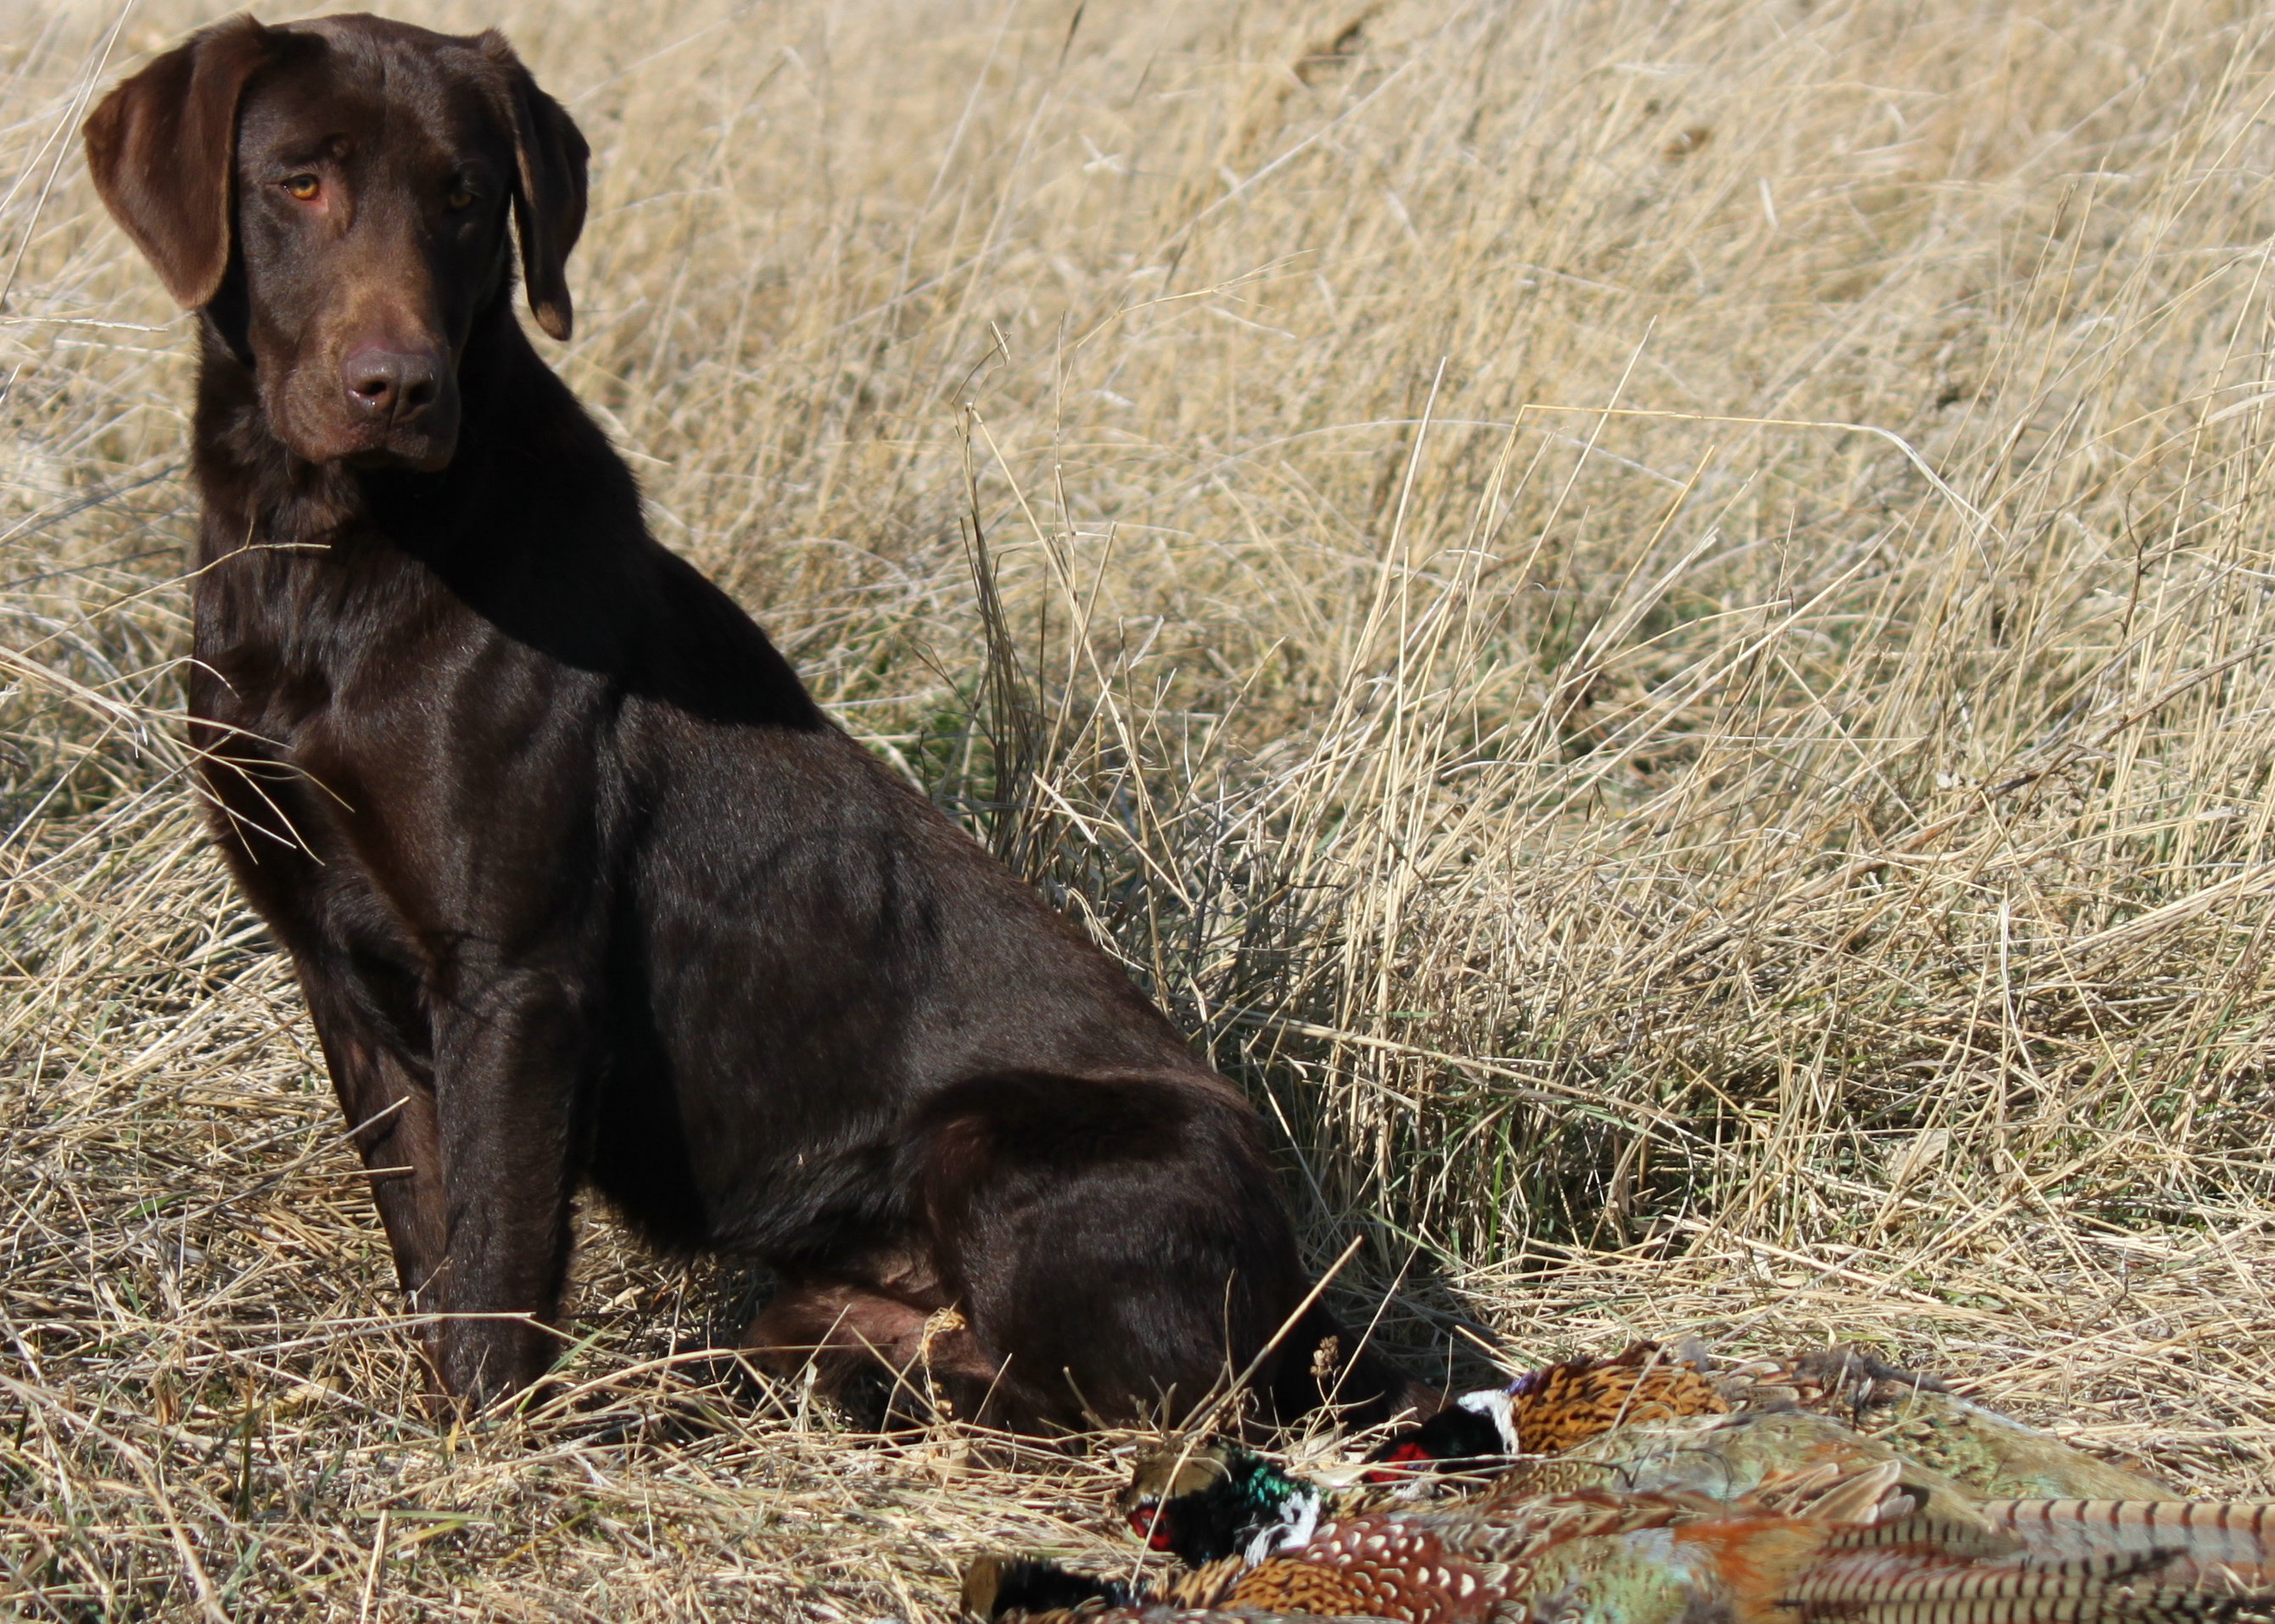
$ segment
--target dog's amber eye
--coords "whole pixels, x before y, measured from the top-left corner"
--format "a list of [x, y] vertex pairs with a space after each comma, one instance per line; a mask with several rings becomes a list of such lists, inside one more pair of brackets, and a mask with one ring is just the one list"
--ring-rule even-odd
[[453, 211], [461, 211], [470, 207], [475, 201], [475, 194], [472, 188], [462, 184], [454, 185], [446, 199], [447, 207]]
[[318, 176], [304, 173], [291, 176], [284, 180], [283, 186], [291, 196], [299, 200], [306, 201], [314, 200], [321, 189]]

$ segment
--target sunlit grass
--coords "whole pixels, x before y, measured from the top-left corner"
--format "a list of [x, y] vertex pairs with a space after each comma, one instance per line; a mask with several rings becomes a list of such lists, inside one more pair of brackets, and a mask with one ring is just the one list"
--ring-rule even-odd
[[[1651, 1330], [1873, 1336], [2201, 1483], [2267, 1489], [2271, 984], [2274, 390], [2268, 359], [2275, 26], [2258, 7], [1819, 0], [1304, 6], [1269, 16], [1206, 5], [526, 4], [393, 7], [453, 29], [502, 23], [593, 140], [595, 210], [573, 267], [579, 335], [550, 352], [640, 472], [657, 531], [752, 608], [843, 721], [1081, 918], [1268, 1112], [1321, 1258], [1369, 1237], [1339, 1288], [1418, 1360], [1441, 1359], [1457, 1318], [1493, 1327], [1524, 1358]], [[989, 1541], [1085, 1541], [1104, 1466], [997, 1478], [933, 1451], [846, 1450], [812, 1413], [712, 1398], [721, 1431], [669, 1447], [627, 1445], [607, 1428], [670, 1406], [641, 1363], [732, 1323], [742, 1280], [634, 1258], [592, 1220], [575, 1371], [608, 1386], [596, 1413], [454, 1439], [428, 1427], [373, 1224], [286, 972], [199, 840], [178, 740], [189, 329], [94, 202], [71, 133], [90, 93], [218, 7], [99, 7], [54, 0], [0, 27], [0, 1132], [9, 1170], [1, 1295], [0, 1549], [6, 1604], [46, 1617], [940, 1616], [955, 1560]]]

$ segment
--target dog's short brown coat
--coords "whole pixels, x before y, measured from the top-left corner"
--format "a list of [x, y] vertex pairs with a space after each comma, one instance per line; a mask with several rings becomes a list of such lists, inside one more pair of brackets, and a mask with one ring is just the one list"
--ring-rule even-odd
[[[427, 1347], [445, 1388], [476, 1402], [527, 1384], [554, 1356], [576, 1190], [588, 1182], [657, 1242], [752, 1253], [786, 1282], [752, 1330], [756, 1344], [919, 1356], [961, 1410], [1037, 1429], [1193, 1400], [1260, 1350], [1306, 1289], [1252, 1113], [1105, 956], [822, 715], [754, 623], [646, 532], [631, 473], [525, 337], [513, 310], [514, 253], [538, 324], [565, 339], [572, 319], [564, 267], [585, 215], [586, 143], [497, 34], [455, 38], [365, 16], [270, 27], [241, 18], [202, 31], [113, 90], [85, 130], [98, 189], [201, 332], [193, 471], [203, 501], [189, 706], [215, 841], [292, 957], [411, 1301], [439, 1313]], [[1318, 1370], [1377, 1413], [1403, 1392], [1388, 1366], [1327, 1356], [1332, 1321], [1315, 1309], [1263, 1363], [1261, 1387], [1283, 1413], [1319, 1402]]]

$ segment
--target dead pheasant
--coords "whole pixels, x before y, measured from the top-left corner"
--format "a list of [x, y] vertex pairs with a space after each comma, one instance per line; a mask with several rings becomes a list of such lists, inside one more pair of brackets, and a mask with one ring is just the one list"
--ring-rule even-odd
[[[1319, 1522], [1305, 1539], [1252, 1561], [1236, 1556], [1145, 1589], [1038, 1563], [984, 1560], [966, 1573], [964, 1604], [979, 1619], [1039, 1624], [1247, 1624], [1271, 1619], [1383, 1619], [1399, 1624], [2275, 1624], [2275, 1505], [2062, 1500], [1920, 1501], [1904, 1462], [1826, 1452], [1811, 1465], [1769, 1470], [1745, 1488], [1518, 1492], [1511, 1484], [1458, 1505], [1383, 1510]], [[1712, 1445], [1665, 1452], [1661, 1476], [1705, 1475]], [[1769, 1416], [1712, 1419], [1690, 1429], [1701, 1438], [1779, 1424]], [[1788, 1411], [1784, 1425], [1838, 1427], [1827, 1418]]]
[[1939, 1380], [1888, 1365], [1860, 1349], [1834, 1348], [1787, 1359], [1719, 1363], [1694, 1342], [1673, 1348], [1640, 1341], [1613, 1358], [1576, 1358], [1520, 1376], [1507, 1387], [1466, 1394], [1432, 1417], [1376, 1451], [1378, 1483], [1423, 1467], [1497, 1465], [1523, 1455], [1556, 1454], [1577, 1448], [1618, 1428], [1742, 1411], [1800, 1409], [1834, 1416], [1983, 1496], [2156, 1499], [2172, 1495], [2167, 1485], [2093, 1457], [1954, 1394]]

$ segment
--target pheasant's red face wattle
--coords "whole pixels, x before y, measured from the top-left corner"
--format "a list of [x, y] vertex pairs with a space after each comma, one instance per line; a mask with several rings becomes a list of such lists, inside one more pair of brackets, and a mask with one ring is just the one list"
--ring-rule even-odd
[[1386, 1454], [1380, 1462], [1364, 1474], [1364, 1481], [1371, 1484], [1385, 1484], [1403, 1481], [1410, 1474], [1405, 1469], [1410, 1466], [1430, 1462], [1433, 1458], [1425, 1446], [1410, 1439], [1397, 1445]]
[[1168, 1552], [1172, 1548], [1168, 1518], [1164, 1507], [1154, 1505], [1143, 1505], [1130, 1511], [1128, 1521], [1132, 1530], [1153, 1552]]

